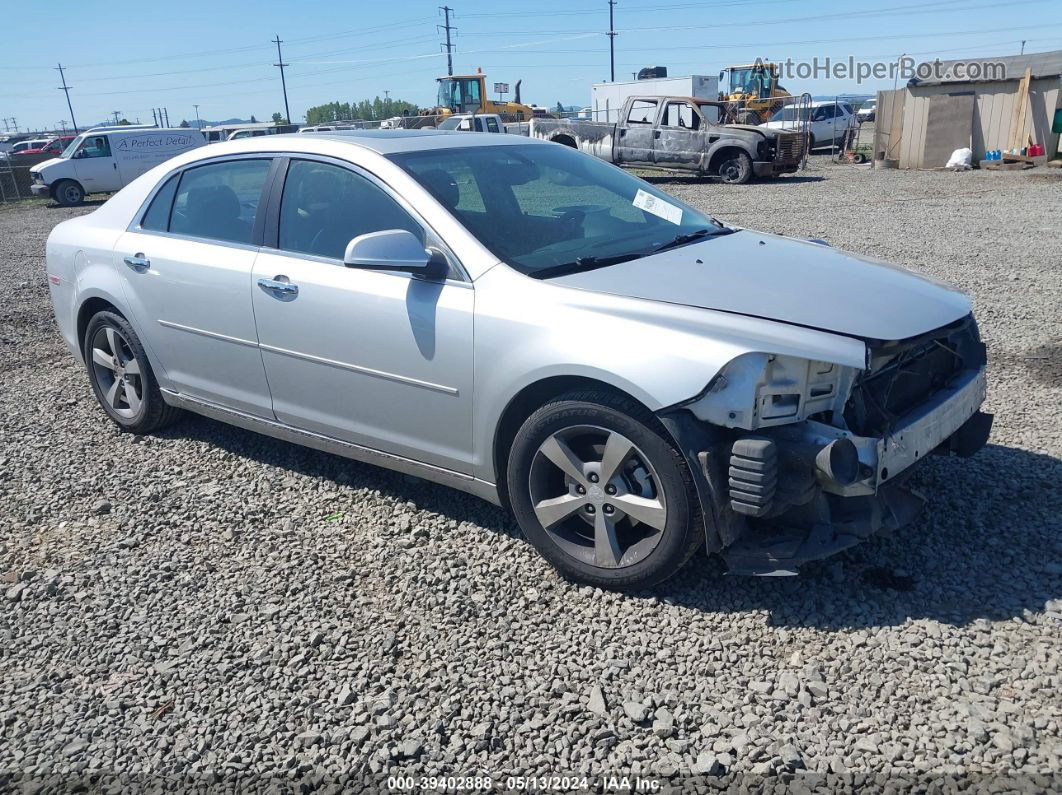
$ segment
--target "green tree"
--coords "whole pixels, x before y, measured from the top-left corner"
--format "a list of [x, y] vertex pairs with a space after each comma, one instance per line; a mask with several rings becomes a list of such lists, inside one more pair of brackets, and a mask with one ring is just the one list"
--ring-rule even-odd
[[127, 125], [131, 125], [131, 123], [127, 118], [123, 118], [118, 122], [119, 126]]
[[250, 118], [250, 123], [257, 123], [257, 121], [256, 117], [252, 114]]
[[419, 111], [415, 104], [397, 99], [375, 97], [355, 102], [334, 102], [312, 107], [306, 110], [306, 122], [310, 125], [325, 124], [340, 121], [379, 120], [406, 114], [415, 114]]
[[556, 112], [558, 113], [562, 113], [564, 112], [564, 108], [563, 104], [559, 101], [558, 100], [556, 107]]
[[190, 123], [186, 120], [182, 120], [179, 126], [182, 128], [188, 128], [190, 127]]
[[271, 117], [274, 124], [278, 126], [283, 125], [289, 124], [289, 121], [279, 112], [274, 112]]

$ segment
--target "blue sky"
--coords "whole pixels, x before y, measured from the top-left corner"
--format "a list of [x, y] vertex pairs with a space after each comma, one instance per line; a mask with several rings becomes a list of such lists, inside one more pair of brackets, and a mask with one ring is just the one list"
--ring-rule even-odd
[[[329, 101], [353, 101], [385, 94], [429, 106], [435, 95], [434, 78], [446, 72], [446, 60], [440, 49], [442, 18], [436, 2], [281, 2], [277, 0], [118, 4], [53, 1], [43, 10], [5, 15], [0, 38], [0, 117], [16, 117], [20, 128], [51, 128], [69, 116], [54, 66], [61, 60], [66, 70], [76, 117], [80, 125], [101, 121], [116, 110], [131, 120], [152, 121], [151, 107], [166, 106], [172, 123], [195, 118], [195, 102], [203, 119], [256, 116], [261, 121], [284, 109], [273, 35], [283, 38], [291, 113], [300, 122], [307, 107]], [[672, 74], [716, 74], [725, 64], [749, 62], [756, 58], [810, 60], [814, 56], [889, 61], [906, 52], [920, 59], [1017, 55], [1025, 38], [1027, 52], [1062, 49], [1062, 4], [1057, 0], [923, 0], [836, 3], [819, 0], [619, 0], [615, 8], [617, 79], [628, 79], [641, 65], [666, 65]], [[455, 10], [455, 72], [483, 69], [490, 82], [523, 80], [524, 102], [589, 105], [591, 83], [608, 78], [608, 0], [491, 0], [448, 0]], [[891, 79], [857, 85], [854, 80], [789, 80], [784, 87], [797, 94], [865, 93], [891, 86]]]

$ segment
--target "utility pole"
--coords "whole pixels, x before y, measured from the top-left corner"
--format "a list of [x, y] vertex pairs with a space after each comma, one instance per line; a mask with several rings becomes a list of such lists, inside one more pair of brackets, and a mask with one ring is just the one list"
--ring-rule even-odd
[[450, 15], [454, 10], [448, 6], [443, 6], [439, 8], [444, 12], [445, 20], [445, 25], [441, 26], [437, 26], [437, 29], [441, 28], [445, 30], [446, 36], [445, 48], [447, 53], [447, 61], [448, 75], [453, 76], [452, 53], [453, 45], [451, 39], [451, 31], [456, 31], [456, 28], [450, 25]]
[[65, 133], [67, 129], [66, 123], [66, 119], [58, 121], [63, 133]]
[[615, 83], [615, 62], [614, 41], [617, 34], [614, 28], [614, 8], [616, 4], [616, 0], [608, 0], [609, 10], [609, 30], [607, 34], [609, 38], [610, 52], [610, 81]]
[[194, 104], [194, 106], [196, 117], [196, 123], [197, 129], [201, 129], [201, 123], [198, 111], [199, 104]]
[[57, 70], [60, 74], [62, 83], [60, 89], [64, 91], [71, 117], [71, 121], [75, 134], [79, 133], [78, 127], [74, 115], [69, 95], [69, 91], [70, 87], [66, 84], [64, 71], [60, 62], [57, 66]]
[[161, 111], [163, 112], [165, 120], [165, 125], [168, 129], [170, 126], [168, 115], [168, 108], [162, 108]]
[[115, 127], [116, 126], [118, 126], [119, 122], [120, 111], [118, 110], [114, 110], [116, 111], [111, 111], [114, 116]]
[[1025, 54], [1024, 53], [1024, 49], [1026, 42], [1026, 40], [1022, 40], [1021, 43], [1021, 55]]
[[157, 118], [155, 108], [152, 108], [153, 120], [154, 126], [159, 127], [158, 119]]
[[288, 65], [283, 62], [280, 46], [282, 42], [279, 38], [279, 33], [275, 40], [270, 40], [277, 44], [278, 58], [278, 63], [273, 65], [279, 67], [282, 81], [282, 87], [284, 99], [285, 112], [285, 116], [289, 124], [291, 118], [286, 90], [286, 85], [284, 67]]

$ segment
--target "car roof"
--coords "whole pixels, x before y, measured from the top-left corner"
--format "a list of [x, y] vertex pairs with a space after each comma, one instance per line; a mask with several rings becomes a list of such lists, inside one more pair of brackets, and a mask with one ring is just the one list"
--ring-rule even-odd
[[261, 141], [260, 146], [263, 151], [275, 150], [285, 142], [293, 143], [292, 149], [296, 149], [305, 144], [308, 138], [340, 144], [357, 146], [384, 155], [406, 152], [488, 145], [548, 144], [546, 141], [516, 135], [500, 136], [496, 133], [481, 133], [444, 130], [397, 129], [393, 130], [340, 130], [314, 133], [286, 134], [271, 136], [269, 141]]

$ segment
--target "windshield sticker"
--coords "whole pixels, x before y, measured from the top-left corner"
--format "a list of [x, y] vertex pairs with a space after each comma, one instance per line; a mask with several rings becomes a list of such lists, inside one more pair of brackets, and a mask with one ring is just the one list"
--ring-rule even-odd
[[636, 207], [678, 225], [682, 223], [682, 212], [681, 208], [654, 196], [639, 188], [632, 203]]

